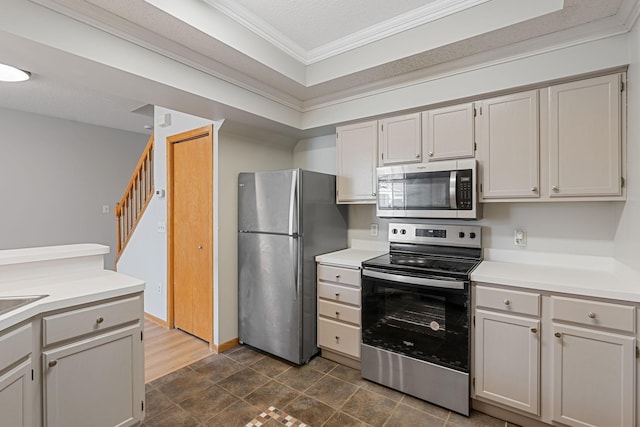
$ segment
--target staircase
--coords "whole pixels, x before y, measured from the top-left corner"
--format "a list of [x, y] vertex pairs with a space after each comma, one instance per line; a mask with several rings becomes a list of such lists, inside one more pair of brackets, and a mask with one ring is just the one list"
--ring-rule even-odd
[[154, 135], [152, 134], [143, 152], [131, 177], [124, 193], [120, 201], [116, 204], [114, 212], [116, 217], [117, 228], [116, 247], [116, 264], [134, 231], [153, 195], [154, 191], [153, 153]]

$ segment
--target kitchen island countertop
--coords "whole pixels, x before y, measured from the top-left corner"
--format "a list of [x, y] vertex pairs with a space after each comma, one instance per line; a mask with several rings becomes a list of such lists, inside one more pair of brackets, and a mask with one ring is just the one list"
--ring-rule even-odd
[[141, 292], [145, 286], [144, 281], [112, 271], [103, 269], [102, 256], [110, 251], [107, 246], [88, 244], [90, 245], [72, 245], [0, 251], [0, 277], [0, 297], [16, 297], [38, 295], [48, 295], [43, 298], [0, 315], [0, 331], [45, 312]]

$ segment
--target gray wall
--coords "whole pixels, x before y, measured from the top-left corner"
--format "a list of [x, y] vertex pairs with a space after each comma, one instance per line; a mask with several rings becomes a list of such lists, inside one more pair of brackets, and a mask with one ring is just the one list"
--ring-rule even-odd
[[[148, 139], [147, 135], [122, 131], [0, 108], [0, 227], [0, 249], [5, 249], [80, 243], [96, 243], [108, 245], [112, 252], [105, 257], [105, 268], [114, 268], [116, 227], [113, 211], [115, 204], [121, 197], [141, 153]], [[109, 214], [102, 214], [102, 205], [109, 205]]]

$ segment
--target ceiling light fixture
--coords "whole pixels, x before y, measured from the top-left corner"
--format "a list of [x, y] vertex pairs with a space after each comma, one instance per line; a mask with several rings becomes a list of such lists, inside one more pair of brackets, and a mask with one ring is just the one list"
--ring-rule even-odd
[[31, 74], [29, 72], [21, 70], [12, 66], [6, 65], [0, 63], [0, 81], [5, 82], [16, 82], [25, 81], [29, 79]]

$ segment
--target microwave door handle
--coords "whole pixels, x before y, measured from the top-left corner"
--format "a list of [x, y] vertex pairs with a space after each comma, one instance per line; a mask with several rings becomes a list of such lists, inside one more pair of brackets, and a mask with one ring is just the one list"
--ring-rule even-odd
[[457, 191], [457, 171], [451, 171], [450, 174], [449, 195], [450, 201], [450, 208], [452, 209], [456, 209], [458, 208], [457, 203], [457, 199], [456, 195]]

